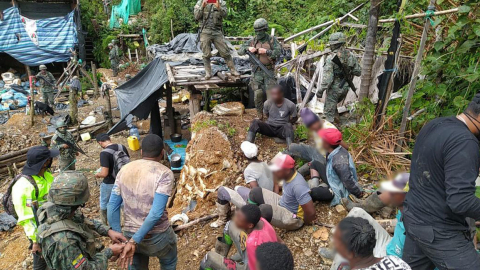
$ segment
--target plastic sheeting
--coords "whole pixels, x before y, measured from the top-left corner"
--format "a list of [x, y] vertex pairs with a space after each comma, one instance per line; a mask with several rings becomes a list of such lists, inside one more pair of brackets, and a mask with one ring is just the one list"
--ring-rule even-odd
[[196, 42], [197, 34], [189, 33], [183, 33], [178, 35], [172, 40], [168, 43], [163, 45], [155, 44], [148, 47], [147, 50], [152, 53], [156, 56], [160, 54], [167, 54], [190, 53], [197, 53], [201, 52], [200, 46]]
[[31, 20], [20, 15], [18, 8], [12, 7], [3, 11], [3, 15], [0, 21], [0, 52], [7, 53], [25, 65], [34, 66], [56, 62], [67, 62], [70, 58], [71, 54], [70, 49], [73, 49], [77, 42], [78, 44], [76, 28], [74, 21], [74, 11], [63, 17], [58, 17], [36, 20]]
[[129, 81], [115, 89], [118, 104], [121, 115], [121, 120], [113, 127], [108, 132], [108, 134], [113, 134], [126, 129], [127, 127], [128, 118], [133, 115], [141, 119], [146, 119], [149, 115], [155, 103], [158, 103], [158, 99], [161, 97], [163, 86], [168, 80], [165, 64], [160, 58], [156, 58]]
[[120, 19], [124, 20], [123, 21], [123, 24], [127, 24], [129, 19], [129, 16], [138, 14], [141, 10], [141, 4], [140, 0], [122, 0], [122, 2], [118, 5], [113, 6], [112, 9], [110, 21], [110, 25], [109, 25], [111, 29], [120, 27]]

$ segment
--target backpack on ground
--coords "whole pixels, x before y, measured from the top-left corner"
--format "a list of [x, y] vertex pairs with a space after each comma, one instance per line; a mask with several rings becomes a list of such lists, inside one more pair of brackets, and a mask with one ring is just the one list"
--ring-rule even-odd
[[11, 180], [11, 181], [6, 192], [3, 197], [2, 202], [2, 204], [6, 213], [13, 216], [16, 219], [18, 219], [18, 215], [16, 213], [13, 202], [12, 197], [12, 189], [19, 179], [23, 177], [29, 181], [31, 185], [35, 188], [35, 198], [38, 198], [39, 194], [39, 189], [37, 184], [33, 177], [28, 175], [19, 174]]
[[112, 175], [115, 179], [118, 173], [123, 166], [130, 162], [130, 158], [129, 157], [123, 150], [123, 146], [119, 144], [117, 144], [117, 150], [112, 150], [114, 149], [107, 148], [102, 151], [105, 151], [113, 155], [114, 165], [112, 173]]

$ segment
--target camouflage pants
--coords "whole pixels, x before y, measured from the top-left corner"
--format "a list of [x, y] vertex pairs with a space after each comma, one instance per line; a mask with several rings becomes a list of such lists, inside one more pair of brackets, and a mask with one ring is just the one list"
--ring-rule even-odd
[[204, 258], [201, 263], [201, 269], [227, 270], [244, 270], [248, 269], [247, 264], [243, 263], [246, 262], [247, 257], [246, 246], [247, 234], [243, 231], [237, 228], [233, 222], [227, 222], [224, 229], [224, 238], [229, 237], [235, 246], [238, 252], [242, 258], [241, 262], [236, 262], [213, 251], [208, 252]]
[[70, 90], [69, 95], [70, 113], [69, 113], [71, 118], [73, 122], [73, 124], [77, 124], [78, 106], [77, 108], [78, 100], [78, 96], [77, 91], [73, 90]]
[[54, 108], [54, 95], [53, 90], [49, 89], [43, 89], [41, 90], [42, 94], [43, 102], [53, 108]]
[[202, 57], [205, 59], [210, 59], [212, 55], [211, 50], [211, 44], [213, 43], [215, 47], [218, 51], [219, 55], [227, 61], [230, 59], [232, 59], [230, 50], [225, 41], [224, 34], [220, 31], [212, 31], [204, 30], [200, 35], [200, 47], [203, 53]]
[[348, 92], [349, 88], [341, 88], [339, 87], [339, 83], [334, 83], [331, 88], [327, 90], [324, 110], [324, 114], [327, 121], [333, 123], [336, 116], [338, 115], [337, 108], [338, 103], [343, 100], [346, 96]]
[[61, 171], [74, 170], [75, 170], [75, 157], [71, 158], [58, 157], [58, 166]]
[[118, 73], [118, 66], [119, 66], [117, 61], [113, 60], [111, 60], [111, 66], [113, 74], [113, 77], [117, 77]]
[[261, 70], [258, 68], [252, 75], [250, 82], [250, 86], [254, 93], [254, 101], [257, 112], [260, 116], [263, 112], [263, 107], [264, 103], [268, 97], [270, 89], [276, 85], [276, 80], [272, 79]]

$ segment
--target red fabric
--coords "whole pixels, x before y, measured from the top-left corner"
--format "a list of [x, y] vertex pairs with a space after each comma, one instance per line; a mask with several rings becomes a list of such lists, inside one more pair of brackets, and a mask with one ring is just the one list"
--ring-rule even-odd
[[322, 140], [331, 145], [339, 145], [342, 140], [342, 133], [337, 129], [331, 128], [327, 128], [329, 129], [322, 129], [318, 131], [318, 135]]
[[273, 165], [274, 164], [280, 168], [285, 169], [290, 169], [295, 167], [295, 162], [293, 158], [289, 155], [285, 154], [278, 154], [277, 157], [276, 155], [272, 161]]
[[263, 221], [263, 228], [260, 230], [255, 230], [251, 232], [248, 236], [246, 243], [246, 247], [248, 258], [248, 265], [250, 270], [256, 270], [256, 261], [255, 252], [258, 246], [266, 242], [278, 242], [278, 240], [274, 228], [263, 218], [260, 220]]

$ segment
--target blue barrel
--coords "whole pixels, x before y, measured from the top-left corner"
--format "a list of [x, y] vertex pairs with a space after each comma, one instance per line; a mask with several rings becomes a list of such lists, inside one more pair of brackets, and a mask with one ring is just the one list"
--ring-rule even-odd
[[138, 128], [136, 126], [132, 126], [129, 131], [129, 135], [132, 136], [138, 137], [137, 138], [139, 141], [140, 139], [140, 137]]

